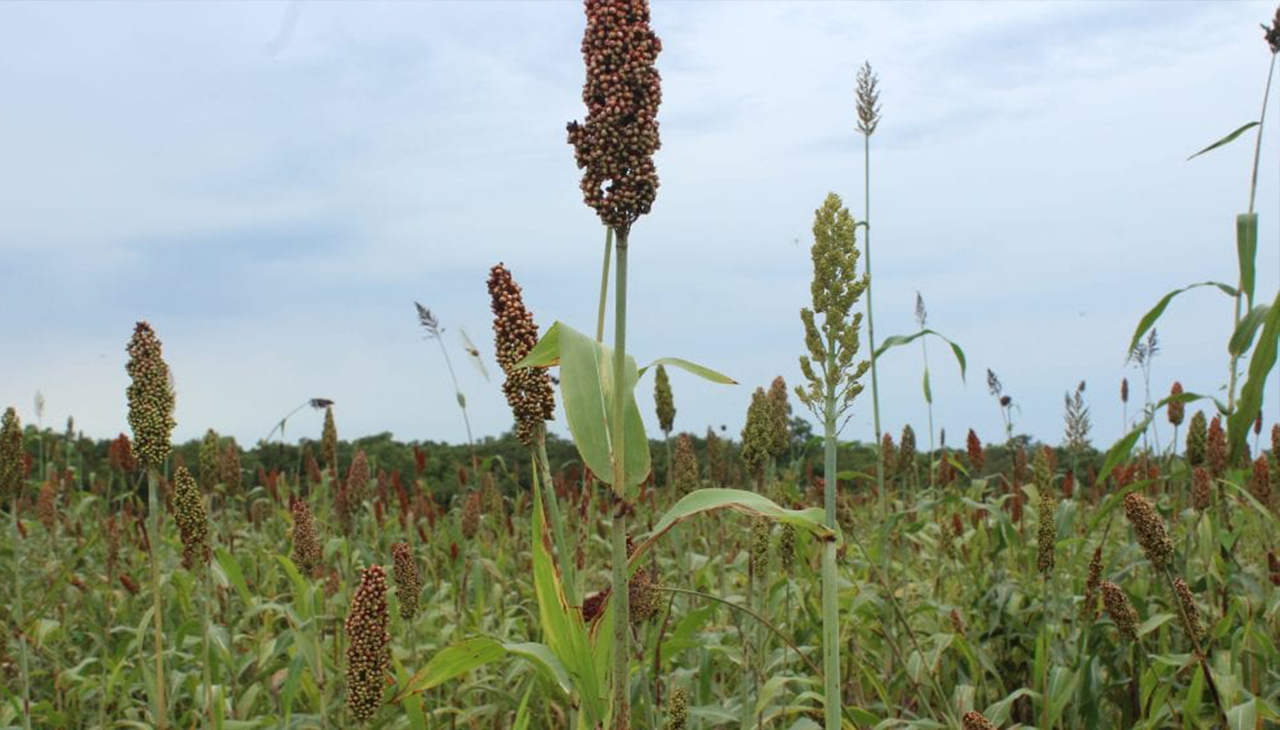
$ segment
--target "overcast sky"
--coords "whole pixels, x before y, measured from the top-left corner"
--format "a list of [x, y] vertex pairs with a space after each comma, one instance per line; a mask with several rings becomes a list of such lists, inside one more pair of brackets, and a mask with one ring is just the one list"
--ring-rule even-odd
[[[580, 117], [582, 3], [566, 2], [0, 3], [0, 400], [33, 422], [36, 390], [46, 397], [45, 422], [104, 437], [126, 430], [124, 350], [135, 320], [148, 319], [162, 338], [177, 387], [177, 439], [195, 438], [210, 426], [250, 444], [306, 397], [332, 397], [344, 439], [389, 430], [399, 438], [461, 441], [465, 433], [440, 352], [415, 323], [415, 298], [439, 314], [478, 435], [496, 435], [511, 425], [495, 365], [485, 280], [492, 263], [507, 263], [543, 329], [558, 318], [586, 332], [594, 328], [603, 228], [582, 201], [564, 123]], [[834, 190], [862, 217], [862, 142], [854, 127], [854, 74], [869, 59], [881, 78], [884, 120], [871, 142], [877, 336], [911, 332], [916, 292], [924, 294], [931, 325], [963, 345], [970, 361], [967, 385], [939, 342], [929, 344], [937, 424], [956, 445], [970, 426], [990, 442], [1003, 430], [984, 375], [991, 367], [1014, 399], [1016, 428], [1052, 443], [1061, 442], [1063, 393], [1086, 379], [1096, 442], [1107, 444], [1121, 433], [1119, 382], [1127, 375], [1140, 395], [1141, 375], [1124, 363], [1128, 338], [1141, 315], [1168, 289], [1209, 278], [1234, 282], [1234, 216], [1247, 206], [1252, 137], [1189, 163], [1186, 156], [1257, 115], [1270, 57], [1258, 26], [1275, 11], [1267, 3], [881, 3], [657, 2], [652, 23], [662, 40], [661, 185], [655, 207], [632, 232], [628, 345], [640, 361], [677, 355], [721, 369], [742, 383], [726, 388], [673, 372], [677, 431], [724, 425], [737, 437], [752, 390], [779, 375], [798, 382], [813, 210]], [[1226, 378], [1231, 300], [1204, 288], [1175, 301], [1162, 325], [1151, 385], [1157, 398], [1178, 378], [1189, 391], [1214, 392]], [[880, 361], [882, 421], [894, 433], [910, 422], [927, 444], [920, 349], [895, 349]], [[1259, 296], [1269, 301], [1278, 287], [1277, 132], [1270, 128], [1259, 181]], [[872, 433], [869, 387], [843, 436], [867, 441]], [[493, 382], [467, 363], [455, 334], [464, 327], [481, 349]], [[308, 413], [291, 420], [291, 436], [319, 434], [320, 416]], [[645, 380], [639, 396], [653, 435], [652, 381]]]

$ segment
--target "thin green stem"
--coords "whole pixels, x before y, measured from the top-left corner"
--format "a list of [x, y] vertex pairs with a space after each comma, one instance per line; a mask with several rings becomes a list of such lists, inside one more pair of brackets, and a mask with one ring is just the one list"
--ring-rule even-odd
[[[838, 586], [836, 567], [836, 546], [833, 540], [823, 543], [822, 562], [822, 621], [825, 730], [841, 730], [841, 705], [840, 688]], [[838, 531], [836, 511], [837, 456], [835, 374], [829, 371], [836, 366], [832, 362], [827, 367], [826, 390], [824, 410], [824, 511], [826, 526]], [[828, 361], [834, 361], [834, 339], [828, 336], [828, 352], [833, 354]]]
[[168, 726], [164, 680], [162, 607], [158, 548], [162, 535], [162, 515], [158, 497], [158, 476], [153, 466], [147, 468], [148, 484], [149, 515], [152, 526], [147, 541], [151, 566], [154, 630], [155, 698], [156, 703], [154, 719], [159, 730], [165, 730]]
[[612, 434], [611, 440], [614, 506], [612, 524], [612, 600], [614, 604], [613, 623], [613, 730], [628, 730], [630, 726], [630, 652], [629, 648], [630, 632], [629, 594], [627, 577], [626, 516], [629, 509], [625, 467], [625, 411], [627, 391], [625, 387], [625, 357], [628, 230], [617, 231], [615, 246], [617, 254], [615, 300], [615, 345], [613, 361]]
[[25, 620], [21, 569], [25, 564], [20, 554], [20, 547], [23, 542], [19, 525], [18, 503], [20, 496], [15, 494], [10, 501], [10, 507], [13, 519], [14, 553], [13, 570], [14, 568], [15, 614], [18, 628], [19, 656], [22, 691], [22, 702], [21, 713], [24, 730], [31, 730], [30, 705], [30, 684], [26, 635], [27, 631]]
[[613, 244], [613, 228], [606, 225], [606, 235], [602, 267], [596, 335], [596, 341], [603, 342], [605, 321], [607, 306], [607, 297], [609, 281], [610, 261]]
[[211, 614], [213, 610], [214, 596], [211, 565], [206, 563], [202, 578], [204, 597], [203, 605], [202, 676], [205, 692], [205, 727], [214, 728], [214, 706], [213, 689], [211, 677], [211, 663], [209, 635], [212, 627]]
[[869, 134], [864, 134], [864, 241], [865, 269], [867, 281], [865, 296], [866, 300], [868, 341], [871, 352], [870, 363], [873, 409], [873, 419], [876, 443], [875, 448], [878, 456], [876, 464], [877, 489], [883, 513], [887, 516], [888, 504], [885, 488], [883, 456], [881, 452], [882, 436], [879, 406], [876, 346], [874, 334], [873, 303], [872, 289], [873, 283], [872, 273], [870, 223], [870, 188], [869, 175], [870, 167]]
[[571, 607], [579, 605], [577, 594], [577, 577], [572, 553], [566, 537], [563, 522], [550, 470], [546, 447], [546, 425], [542, 422], [535, 431], [535, 460], [538, 466], [540, 478], [543, 484], [542, 492], [546, 497], [545, 501], [556, 545], [556, 553], [561, 572], [564, 577], [564, 589], [566, 600]]

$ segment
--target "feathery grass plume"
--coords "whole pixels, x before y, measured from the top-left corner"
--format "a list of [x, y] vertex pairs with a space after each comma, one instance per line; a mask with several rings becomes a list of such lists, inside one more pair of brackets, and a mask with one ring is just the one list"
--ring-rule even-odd
[[768, 567], [769, 559], [769, 550], [771, 523], [767, 518], [757, 516], [753, 518], [751, 527], [750, 564], [753, 575], [763, 577]]
[[976, 433], [973, 429], [969, 429], [966, 441], [966, 447], [968, 460], [970, 467], [970, 476], [975, 477], [979, 476], [985, 465], [985, 453], [983, 445]]
[[588, 74], [581, 97], [587, 108], [586, 121], [567, 124], [568, 142], [574, 147], [577, 166], [584, 171], [580, 185], [586, 205], [594, 209], [604, 224], [625, 237], [634, 221], [649, 212], [657, 194], [658, 180], [653, 156], [660, 146], [657, 112], [661, 99], [660, 76], [654, 64], [663, 44], [649, 26], [650, 16], [648, 0], [587, 0], [585, 7], [587, 21], [581, 48]]
[[162, 355], [162, 345], [149, 324], [143, 320], [136, 324], [134, 333], [126, 349], [129, 356], [125, 369], [132, 380], [126, 391], [128, 402], [128, 420], [134, 435], [133, 441], [134, 451], [145, 465], [155, 468], [161, 465], [171, 450], [170, 435], [176, 423], [173, 417], [175, 402], [171, 373]]
[[900, 439], [897, 460], [897, 467], [899, 472], [905, 475], [911, 473], [916, 459], [916, 440], [914, 432], [910, 425], [904, 425]]
[[212, 429], [208, 429], [202, 440], [199, 452], [199, 485], [205, 492], [211, 492], [219, 482], [221, 477], [220, 462], [219, 435]]
[[980, 713], [975, 711], [971, 711], [964, 714], [962, 722], [963, 730], [997, 730], [996, 726], [984, 716]]
[[[1183, 421], [1185, 413], [1185, 403], [1178, 400], [1170, 400], [1166, 408], [1167, 417], [1169, 422], [1176, 427], [1180, 425]], [[1184, 391], [1180, 382], [1175, 381], [1171, 387], [1170, 396], [1172, 398], [1182, 395]]]
[[368, 495], [368, 489], [370, 478], [370, 471], [364, 450], [357, 450], [352, 459], [345, 482], [345, 488], [349, 502], [349, 507], [354, 511], [358, 511]]
[[1271, 25], [1260, 24], [1264, 32], [1264, 38], [1268, 45], [1273, 55], [1280, 53], [1280, 7], [1278, 7], [1274, 18]]
[[23, 450], [23, 438], [20, 420], [13, 407], [8, 407], [0, 420], [0, 496], [15, 500], [21, 494], [26, 471], [26, 462]]
[[1057, 533], [1056, 514], [1056, 502], [1051, 484], [1046, 482], [1039, 484], [1040, 496], [1037, 512], [1038, 524], [1038, 532], [1037, 545], [1038, 549], [1037, 564], [1038, 571], [1047, 577], [1055, 566], [1055, 554]]
[[1065, 423], [1064, 446], [1078, 458], [1090, 442], [1089, 435], [1091, 428], [1091, 421], [1089, 409], [1084, 400], [1084, 394], [1086, 387], [1086, 382], [1081, 380], [1074, 393], [1064, 394], [1064, 419]]
[[183, 566], [190, 571], [209, 562], [211, 553], [208, 541], [207, 513], [202, 494], [195, 480], [185, 467], [178, 467], [174, 481], [174, 503], [175, 521], [179, 529], [183, 548]]
[[698, 488], [700, 482], [699, 473], [699, 467], [691, 436], [686, 433], [681, 433], [677, 440], [674, 455], [674, 479], [673, 484], [677, 493], [682, 495]]
[[1257, 501], [1263, 505], [1269, 507], [1271, 499], [1271, 478], [1268, 458], [1264, 455], [1260, 455], [1253, 463], [1249, 486], [1250, 491]]
[[656, 367], [654, 391], [655, 407], [660, 429], [664, 434], [668, 434], [672, 431], [676, 411], [669, 379], [664, 365], [660, 364]]
[[491, 268], [487, 284], [490, 295], [496, 357], [506, 377], [502, 387], [516, 424], [515, 434], [526, 447], [534, 445], [535, 434], [545, 421], [554, 419], [555, 402], [547, 368], [515, 369], [517, 365], [538, 342], [538, 328], [531, 313], [524, 304], [520, 286], [514, 280], [509, 270], [500, 262]]
[[474, 538], [479, 529], [481, 513], [481, 494], [477, 491], [470, 491], [465, 498], [461, 518], [461, 530], [464, 537], [468, 539]]
[[707, 474], [712, 486], [719, 486], [723, 484], [725, 479], [725, 466], [724, 448], [720, 439], [716, 434], [713, 428], [708, 427], [705, 440], [705, 447], [707, 463]]
[[1124, 510], [1127, 518], [1133, 526], [1137, 540], [1155, 569], [1160, 571], [1167, 567], [1174, 552], [1174, 544], [1167, 534], [1163, 522], [1149, 501], [1138, 492], [1130, 492], [1124, 498]]
[[688, 696], [686, 690], [682, 687], [677, 687], [672, 690], [669, 698], [667, 710], [667, 730], [685, 730], [687, 726], [688, 712]]
[[763, 387], [758, 387], [753, 393], [745, 424], [741, 434], [742, 440], [741, 457], [751, 476], [759, 482], [762, 478], [769, 458], [770, 436], [770, 417], [771, 405], [767, 394]]
[[47, 532], [51, 534], [56, 528], [58, 520], [57, 491], [54, 481], [46, 479], [39, 490], [36, 505], [36, 511], [37, 517]]
[[879, 99], [878, 77], [873, 72], [869, 62], [864, 62], [857, 75], [857, 88], [855, 94], [858, 120], [857, 125], [858, 131], [868, 137], [874, 133], [880, 120], [881, 110]]
[[1206, 457], [1207, 433], [1207, 420], [1202, 410], [1197, 410], [1190, 420], [1185, 445], [1185, 458], [1192, 467], [1204, 465]]
[[323, 554], [310, 508], [306, 501], [294, 498], [290, 506], [294, 522], [292, 537], [293, 549], [293, 559], [303, 573], [318, 579]]
[[1181, 577], [1176, 577], [1174, 581], [1175, 594], [1182, 609], [1181, 616], [1184, 629], [1189, 639], [1193, 642], [1197, 642], [1204, 636], [1200, 621], [1198, 608], [1195, 603], [1193, 594], [1185, 580]]
[[390, 637], [388, 630], [389, 621], [386, 600], [386, 578], [384, 569], [379, 565], [373, 565], [362, 570], [360, 583], [352, 599], [345, 626], [348, 641], [347, 656], [347, 705], [353, 716], [361, 722], [368, 721], [376, 714], [382, 699], [385, 673], [389, 665], [390, 655], [389, 651]]
[[1137, 641], [1136, 629], [1138, 621], [1138, 615], [1127, 595], [1115, 583], [1104, 581], [1100, 584], [1105, 610], [1117, 627], [1122, 637], [1130, 641]]
[[409, 543], [401, 541], [393, 544], [392, 548], [393, 556], [393, 574], [400, 606], [400, 617], [405, 620], [411, 620], [417, 612], [422, 585], [422, 580]]
[[1205, 461], [1212, 477], [1216, 479], [1221, 477], [1226, 470], [1228, 454], [1227, 449], [1226, 437], [1219, 417], [1215, 416], [1209, 423], [1206, 439], [1205, 456]]
[[1212, 496], [1211, 489], [1211, 478], [1208, 472], [1202, 467], [1196, 467], [1193, 472], [1191, 493], [1193, 507], [1198, 512], [1205, 512], [1211, 505]]
[[321, 443], [321, 458], [325, 467], [336, 477], [338, 473], [338, 438], [332, 405], [325, 406], [325, 415], [322, 432]]
[[788, 389], [785, 381], [782, 376], [777, 376], [772, 382], [768, 394], [768, 442], [767, 449], [771, 459], [778, 460], [785, 456], [789, 450], [791, 435], [790, 430], [791, 406], [788, 396]]
[[795, 561], [795, 554], [796, 530], [793, 524], [783, 524], [780, 530], [778, 545], [778, 551], [780, 563], [784, 571], [787, 575], [791, 575], [794, 569]]
[[238, 495], [242, 493], [243, 487], [243, 472], [241, 463], [239, 447], [234, 438], [228, 438], [226, 446], [222, 451], [220, 466], [220, 477], [223, 488], [227, 495]]
[[1081, 609], [1082, 616], [1091, 621], [1097, 617], [1097, 599], [1100, 586], [1103, 567], [1102, 556], [1102, 546], [1098, 545], [1094, 552], [1089, 565], [1085, 588], [1084, 598]]

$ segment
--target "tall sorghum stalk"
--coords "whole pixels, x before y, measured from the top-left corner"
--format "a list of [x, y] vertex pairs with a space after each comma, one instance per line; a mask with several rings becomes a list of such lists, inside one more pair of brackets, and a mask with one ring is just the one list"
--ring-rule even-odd
[[553, 484], [545, 446], [546, 434], [545, 421], [553, 419], [555, 403], [549, 376], [545, 368], [529, 368], [519, 369], [515, 366], [533, 349], [538, 339], [538, 328], [523, 301], [521, 289], [507, 269], [500, 263], [491, 269], [488, 281], [497, 359], [506, 376], [503, 390], [516, 423], [515, 433], [521, 442], [532, 450], [545, 486], [547, 508], [557, 546], [556, 551], [568, 602], [576, 606], [576, 575], [569, 545], [565, 538], [563, 522]]
[[474, 478], [479, 479], [479, 462], [476, 452], [466, 404], [466, 399], [461, 390], [446, 347], [441, 336], [444, 330], [440, 325], [437, 317], [428, 309], [419, 303], [415, 302], [415, 306], [418, 314], [419, 322], [427, 332], [427, 338], [437, 340], [442, 352], [455, 392], [455, 397], [462, 413], [471, 455], [473, 474]]
[[[878, 396], [877, 361], [872, 309], [870, 211], [870, 139], [878, 126], [880, 115], [878, 76], [873, 72], [869, 62], [864, 62], [857, 75], [856, 103], [858, 120], [857, 128], [864, 138], [864, 236], [866, 295], [866, 311], [869, 348], [871, 352], [870, 362], [874, 429], [877, 446], [881, 443], [882, 436]], [[882, 458], [877, 460], [876, 472], [878, 492], [883, 510], [887, 513], [888, 506], [884, 477], [884, 463]]]
[[213, 690], [212, 686], [209, 636], [211, 631], [211, 615], [214, 609], [214, 599], [210, 561], [208, 518], [203, 495], [195, 480], [184, 466], [179, 466], [175, 473], [174, 484], [174, 513], [183, 546], [183, 565], [188, 571], [199, 572], [204, 601], [202, 608], [202, 677], [205, 694], [204, 717], [206, 727], [213, 727]]
[[170, 371], [162, 356], [162, 346], [149, 324], [143, 321], [137, 323], [131, 340], [127, 347], [129, 358], [126, 369], [131, 379], [127, 392], [128, 404], [128, 419], [134, 435], [134, 449], [148, 476], [149, 513], [153, 525], [147, 538], [151, 567], [154, 618], [155, 682], [155, 722], [158, 730], [165, 730], [168, 726], [164, 680], [162, 607], [158, 545], [162, 538], [163, 516], [158, 497], [158, 469], [162, 468], [170, 450], [170, 435], [176, 423], [173, 418], [174, 402]]
[[21, 716], [24, 730], [31, 730], [30, 709], [30, 689], [26, 635], [25, 611], [21, 567], [25, 565], [21, 552], [23, 541], [19, 524], [19, 508], [25, 481], [25, 462], [20, 421], [13, 407], [8, 407], [0, 421], [0, 496], [7, 499], [13, 526], [13, 535], [14, 613], [18, 629], [20, 676], [22, 696]]
[[[928, 438], [929, 446], [929, 457], [927, 462], [929, 471], [929, 484], [932, 488], [935, 483], [933, 462], [935, 450], [934, 435], [934, 425], [931, 388], [926, 386], [925, 392], [928, 418], [929, 432]], [[925, 329], [927, 322], [927, 311], [921, 294], [917, 291], [915, 314], [916, 320], [921, 330]], [[927, 337], [920, 337], [925, 383], [928, 384], [929, 372], [929, 365], [927, 349]], [[870, 305], [870, 293], [868, 293], [868, 302]]]
[[[800, 401], [822, 420], [824, 427], [824, 505], [826, 526], [838, 531], [836, 508], [837, 460], [837, 419], [850, 408], [863, 387], [859, 381], [869, 367], [868, 361], [853, 364], [860, 345], [859, 339], [862, 314], [850, 312], [867, 287], [868, 276], [857, 276], [858, 252], [855, 237], [855, 222], [836, 194], [830, 193], [816, 213], [813, 226], [814, 242], [811, 251], [814, 272], [811, 287], [813, 308], [804, 308], [800, 311], [808, 354], [800, 357], [800, 366], [808, 385], [795, 388]], [[823, 670], [825, 686], [825, 730], [841, 730], [841, 717], [838, 604], [837, 599], [836, 544], [830, 541], [824, 543], [822, 558]], [[821, 326], [814, 319], [817, 314], [824, 315]]]
[[657, 112], [661, 97], [660, 79], [655, 63], [662, 44], [651, 29], [648, 0], [586, 0], [586, 26], [581, 47], [587, 71], [582, 96], [588, 110], [585, 121], [568, 124], [568, 142], [574, 147], [577, 166], [583, 170], [581, 186], [585, 201], [614, 232], [616, 260], [615, 317], [611, 438], [614, 505], [612, 536], [613, 664], [613, 720], [616, 730], [626, 730], [630, 725], [629, 666], [630, 610], [627, 587], [626, 515], [630, 508], [625, 463], [625, 407], [631, 394], [625, 386], [627, 254], [632, 223], [650, 210], [659, 186], [653, 156], [659, 146]]

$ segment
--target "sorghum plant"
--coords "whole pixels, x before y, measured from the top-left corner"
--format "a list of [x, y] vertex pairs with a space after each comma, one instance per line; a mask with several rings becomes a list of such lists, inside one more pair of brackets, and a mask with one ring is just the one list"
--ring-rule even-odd
[[390, 661], [385, 571], [380, 565], [372, 565], [362, 570], [360, 583], [352, 599], [345, 625], [347, 640], [347, 707], [358, 721], [365, 722], [375, 715], [381, 703], [384, 686], [384, 676]]

